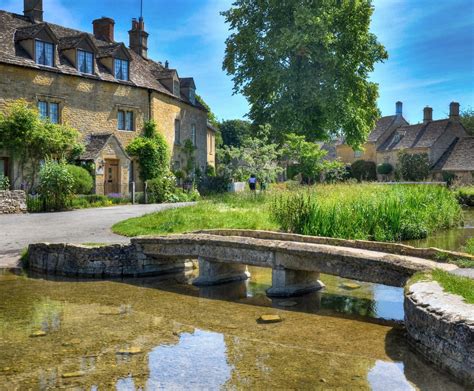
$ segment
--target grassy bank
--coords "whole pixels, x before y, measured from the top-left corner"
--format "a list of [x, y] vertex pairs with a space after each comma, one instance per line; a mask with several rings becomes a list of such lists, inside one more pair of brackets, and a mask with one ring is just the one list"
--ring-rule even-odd
[[457, 226], [461, 220], [461, 209], [452, 192], [442, 186], [410, 185], [400, 185], [388, 186], [366, 184], [368, 185], [343, 185], [323, 186], [283, 193], [274, 198], [271, 209], [272, 215], [282, 230], [301, 234], [354, 239], [385, 241], [398, 241], [424, 238], [434, 231]]
[[123, 221], [113, 226], [112, 230], [116, 233], [126, 236], [157, 235], [188, 232], [202, 229], [223, 228], [237, 228], [271, 230], [279, 230], [278, 225], [272, 221], [268, 208], [270, 195], [254, 195], [245, 193], [238, 195], [227, 194], [201, 201], [196, 205], [177, 209], [173, 209]]
[[449, 273], [442, 270], [435, 270], [430, 273], [417, 273], [409, 280], [408, 285], [414, 284], [418, 282], [427, 281], [437, 281], [445, 291], [462, 297], [467, 303], [474, 304], [474, 280], [466, 277], [458, 276]]
[[453, 194], [446, 189], [438, 186], [384, 186], [373, 184], [325, 185], [291, 191], [279, 188], [261, 195], [245, 194], [228, 194], [201, 201], [197, 205], [179, 209], [174, 209], [120, 222], [113, 227], [114, 232], [127, 236], [180, 233], [202, 229], [229, 228], [279, 230], [305, 234], [354, 239], [363, 239], [389, 241], [421, 237], [439, 229], [452, 227], [459, 224], [461, 217], [461, 210]]

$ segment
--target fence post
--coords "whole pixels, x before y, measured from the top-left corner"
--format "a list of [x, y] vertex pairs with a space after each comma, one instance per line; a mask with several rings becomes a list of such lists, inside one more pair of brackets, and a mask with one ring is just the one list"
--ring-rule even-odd
[[145, 204], [148, 204], [148, 195], [147, 191], [148, 187], [147, 181], [145, 181], [144, 186], [144, 200]]
[[136, 191], [135, 182], [133, 182], [135, 181], [131, 182], [131, 187], [132, 187], [131, 191], [132, 195], [132, 204], [134, 205], [136, 202]]

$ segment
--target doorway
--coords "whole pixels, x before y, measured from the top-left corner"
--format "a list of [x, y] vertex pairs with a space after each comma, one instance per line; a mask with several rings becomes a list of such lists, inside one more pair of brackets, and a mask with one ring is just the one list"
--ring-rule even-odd
[[116, 193], [120, 193], [119, 172], [119, 160], [105, 160], [105, 175], [104, 192], [107, 196], [107, 194]]

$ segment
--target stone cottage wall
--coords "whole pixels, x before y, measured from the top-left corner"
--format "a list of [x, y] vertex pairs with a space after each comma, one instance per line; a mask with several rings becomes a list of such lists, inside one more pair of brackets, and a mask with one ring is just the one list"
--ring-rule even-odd
[[0, 191], [0, 214], [10, 214], [25, 213], [27, 212], [26, 197], [26, 192], [19, 190], [14, 191]]

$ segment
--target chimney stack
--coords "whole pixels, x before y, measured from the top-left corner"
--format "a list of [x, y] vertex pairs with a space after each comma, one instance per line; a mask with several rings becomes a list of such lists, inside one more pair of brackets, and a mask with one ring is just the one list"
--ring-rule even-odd
[[144, 20], [141, 16], [138, 21], [136, 19], [132, 19], [132, 28], [129, 32], [129, 46], [131, 50], [132, 50], [144, 58], [147, 58], [147, 53], [148, 47], [147, 43], [149, 34], [145, 30]]
[[96, 39], [103, 40], [111, 43], [114, 42], [114, 29], [115, 21], [111, 18], [106, 17], [102, 17], [93, 21], [93, 32]]
[[32, 22], [43, 22], [43, 1], [41, 0], [24, 0], [24, 15], [29, 18]]
[[402, 116], [403, 112], [403, 103], [401, 101], [397, 101], [399, 102], [396, 102], [396, 115], [398, 116]]
[[460, 104], [457, 102], [451, 102], [450, 105], [450, 109], [449, 118], [454, 121], [459, 121], [460, 113]]
[[425, 107], [423, 111], [424, 115], [423, 122], [425, 124], [432, 121], [433, 119], [433, 110], [431, 107], [427, 106], [428, 107]]

